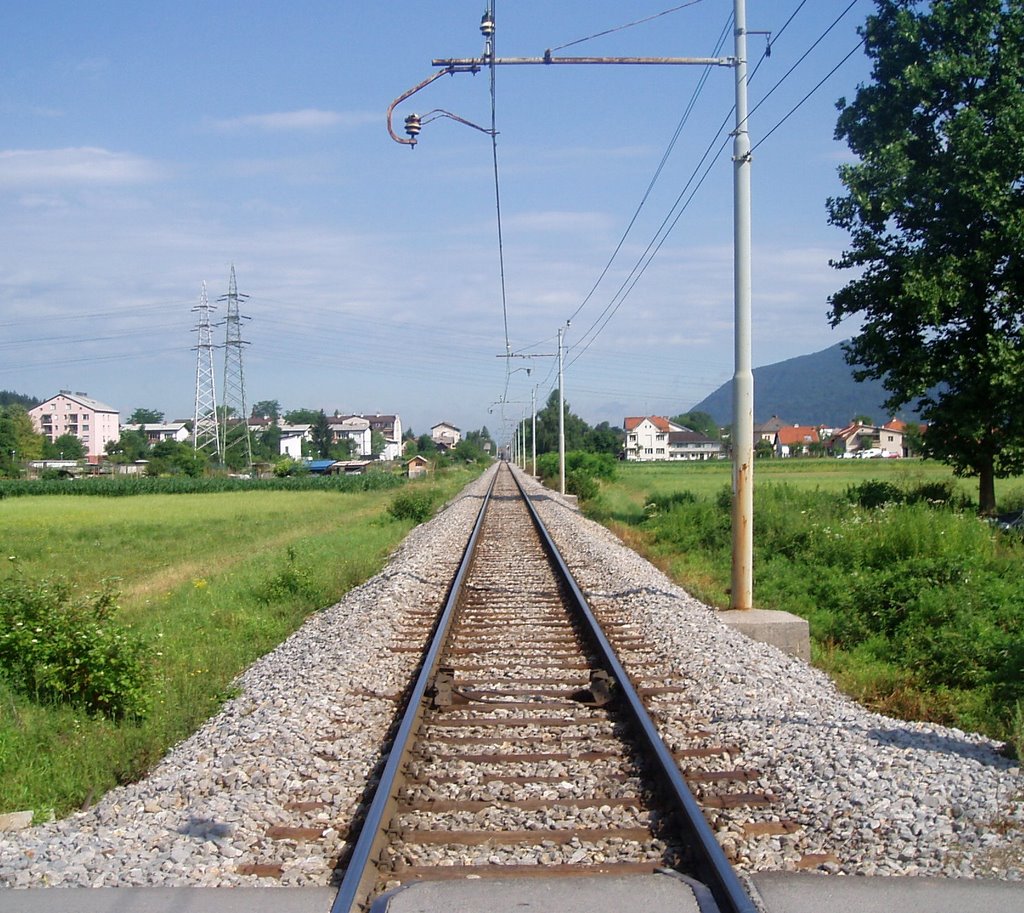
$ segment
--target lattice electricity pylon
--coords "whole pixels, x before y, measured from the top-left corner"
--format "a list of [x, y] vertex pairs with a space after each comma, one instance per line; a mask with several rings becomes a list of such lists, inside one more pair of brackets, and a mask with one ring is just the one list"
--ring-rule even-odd
[[220, 461], [222, 455], [217, 413], [212, 330], [210, 315], [212, 308], [208, 301], [206, 282], [203, 280], [200, 304], [192, 308], [192, 312], [198, 312], [197, 343], [193, 350], [197, 352], [195, 395], [195, 406], [192, 435], [194, 448], [197, 452], [201, 450]]
[[[250, 296], [237, 293], [235, 270], [232, 263], [230, 274], [228, 294], [217, 299], [227, 303], [224, 364], [224, 380], [222, 392], [221, 450], [225, 464], [231, 465], [230, 457], [239, 452], [242, 458], [236, 461], [236, 468], [243, 468], [250, 473], [252, 468], [252, 455], [245, 395], [242, 348], [249, 343], [241, 338], [241, 321], [251, 319], [239, 313], [239, 302]], [[231, 415], [237, 416], [233, 421]]]

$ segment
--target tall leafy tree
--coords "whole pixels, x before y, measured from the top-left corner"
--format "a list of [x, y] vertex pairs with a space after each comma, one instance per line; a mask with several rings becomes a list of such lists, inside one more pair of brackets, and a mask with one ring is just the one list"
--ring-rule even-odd
[[313, 424], [318, 420], [320, 415], [323, 414], [323, 410], [318, 410], [306, 408], [299, 408], [285, 413], [283, 417], [286, 424]]
[[86, 455], [86, 450], [81, 440], [75, 435], [68, 433], [59, 436], [52, 441], [44, 440], [43, 445], [43, 458], [48, 459], [59, 459], [76, 460], [83, 459]]
[[164, 413], [158, 410], [149, 408], [139, 407], [134, 410], [127, 420], [126, 424], [162, 424], [164, 420]]
[[315, 416], [310, 429], [311, 442], [316, 455], [321, 458], [326, 458], [330, 456], [330, 452], [333, 442], [333, 437], [328, 419], [324, 411], [320, 410]]
[[43, 456], [44, 436], [36, 432], [31, 418], [21, 404], [9, 404], [0, 409], [0, 447], [13, 468], [28, 460], [37, 460]]
[[850, 232], [849, 247], [833, 265], [859, 274], [830, 299], [832, 325], [859, 316], [862, 327], [846, 351], [856, 377], [881, 379], [889, 395], [885, 406], [893, 412], [913, 400], [928, 428], [924, 441], [925, 454], [947, 461], [958, 475], [979, 477], [979, 510], [995, 510], [994, 479], [1024, 470], [1024, 207], [1024, 2], [1017, 0], [875, 0], [876, 10], [862, 29], [866, 52], [873, 64], [871, 83], [860, 87], [853, 101], [840, 100], [836, 137], [847, 142], [857, 161], [839, 168], [846, 195], [828, 201], [829, 222]]
[[616, 457], [620, 455], [623, 449], [624, 439], [624, 433], [622, 429], [611, 426], [609, 422], [603, 421], [588, 431], [585, 437], [585, 450], [596, 453], [606, 453]]
[[146, 433], [140, 430], [122, 430], [118, 441], [109, 441], [104, 449], [112, 461], [119, 463], [129, 463], [148, 458], [150, 448]]
[[267, 417], [275, 421], [279, 419], [281, 415], [281, 409], [280, 402], [277, 399], [257, 401], [252, 407], [251, 414], [254, 417]]
[[712, 416], [707, 412], [696, 410], [672, 417], [672, 422], [701, 433], [714, 440], [721, 439], [721, 430]]
[[[557, 389], [551, 391], [546, 404], [537, 414], [537, 453], [558, 452], [559, 424], [559, 394]], [[580, 417], [572, 412], [568, 400], [564, 404], [564, 416], [563, 423], [566, 452], [585, 449], [590, 426]], [[532, 422], [527, 428], [528, 442], [532, 429]]]

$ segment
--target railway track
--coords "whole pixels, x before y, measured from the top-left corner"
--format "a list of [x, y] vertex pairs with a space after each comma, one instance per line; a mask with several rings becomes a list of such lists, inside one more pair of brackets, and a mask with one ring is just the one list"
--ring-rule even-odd
[[[664, 745], [644, 701], [666, 704], [677, 690], [670, 681], [635, 691], [615, 650], [644, 651], [643, 639], [631, 631], [629, 618], [606, 617], [603, 631], [507, 466], [501, 466], [495, 475], [441, 616], [421, 613], [407, 631], [410, 647], [430, 640], [374, 794], [348, 858], [333, 913], [368, 910], [374, 898], [395, 887], [422, 879], [649, 873], [671, 868], [708, 886], [720, 910], [752, 913], [754, 908], [718, 846], [681, 772], [680, 761], [713, 758], [727, 752], [726, 747], [703, 744], [699, 730], [688, 747]], [[748, 772], [712, 769], [691, 771], [696, 782], [745, 782]]]

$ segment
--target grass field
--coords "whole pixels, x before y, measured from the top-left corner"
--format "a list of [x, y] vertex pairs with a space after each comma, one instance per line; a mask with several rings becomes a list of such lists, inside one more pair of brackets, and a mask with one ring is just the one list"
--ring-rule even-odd
[[[867, 479], [882, 479], [905, 487], [928, 481], [952, 480], [965, 495], [977, 501], [977, 481], [973, 479], [954, 479], [950, 469], [939, 463], [914, 459], [858, 460], [814, 459], [772, 459], [757, 461], [754, 468], [755, 489], [781, 483], [812, 491], [840, 492]], [[711, 497], [732, 484], [732, 468], [728, 461], [649, 463], [621, 463], [614, 485], [602, 487], [600, 503], [594, 507], [604, 517], [626, 521], [642, 515], [644, 505], [652, 494], [661, 495], [687, 489], [701, 497]], [[1024, 504], [1024, 479], [996, 480], [997, 500], [1019, 506]]]
[[[976, 498], [973, 480], [956, 480], [943, 465], [915, 460], [770, 460], [755, 465], [754, 552], [754, 602], [757, 607], [790, 611], [810, 621], [813, 662], [830, 672], [844, 690], [873, 707], [896, 716], [930, 720], [982, 731], [1024, 749], [1024, 548], [1019, 535], [998, 533], [960, 501]], [[728, 608], [731, 558], [731, 467], [727, 464], [672, 464], [620, 464], [614, 481], [601, 480], [598, 496], [585, 503], [586, 511], [706, 604]], [[1003, 511], [1024, 507], [1024, 479], [999, 480], [996, 496]]]
[[[115, 784], [136, 779], [172, 745], [195, 730], [230, 693], [232, 680], [250, 663], [285, 639], [309, 613], [334, 602], [348, 589], [374, 574], [413, 525], [387, 513], [396, 491], [350, 493], [269, 491], [197, 495], [146, 495], [119, 499], [51, 496], [5, 499], [0, 518], [3, 568], [0, 575], [33, 585], [48, 578], [64, 578], [82, 595], [113, 587], [119, 592], [116, 620], [149, 645], [150, 709], [144, 719], [112, 722], [66, 706], [39, 705], [0, 676], [0, 812], [28, 809], [62, 815], [95, 798]], [[457, 493], [470, 480], [470, 472], [453, 470], [409, 485], [431, 491], [437, 504]]]

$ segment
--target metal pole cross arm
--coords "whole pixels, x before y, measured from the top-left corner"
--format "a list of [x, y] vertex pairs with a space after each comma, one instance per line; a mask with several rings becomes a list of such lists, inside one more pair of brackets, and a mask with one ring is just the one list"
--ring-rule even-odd
[[451, 72], [474, 71], [486, 66], [521, 65], [623, 65], [715, 66], [730, 67], [737, 65], [734, 57], [555, 57], [547, 54], [542, 57], [471, 58], [455, 59], [433, 59], [431, 65], [442, 67]]

